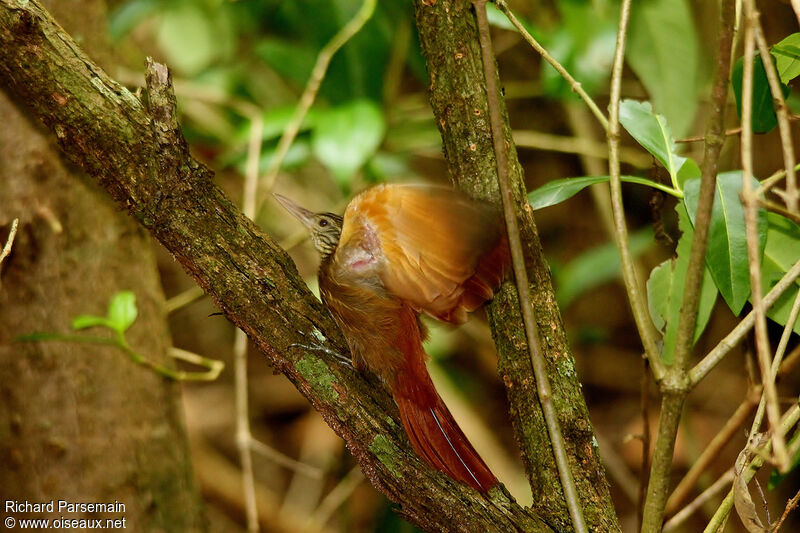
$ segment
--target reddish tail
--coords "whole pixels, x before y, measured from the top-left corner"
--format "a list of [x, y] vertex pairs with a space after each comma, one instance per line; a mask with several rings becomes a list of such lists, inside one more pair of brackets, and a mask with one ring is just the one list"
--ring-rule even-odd
[[420, 345], [413, 358], [406, 358], [407, 367], [396, 374], [392, 393], [399, 409], [403, 425], [413, 447], [420, 456], [433, 467], [454, 479], [469, 485], [484, 493], [498, 481], [475, 450], [459, 427], [435, 389], [425, 366], [424, 353]]

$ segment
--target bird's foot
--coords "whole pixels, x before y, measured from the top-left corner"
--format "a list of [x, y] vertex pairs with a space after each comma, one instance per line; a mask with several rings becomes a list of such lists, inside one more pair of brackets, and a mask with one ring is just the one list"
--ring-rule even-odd
[[329, 356], [339, 363], [349, 368], [354, 369], [354, 366], [351, 358], [344, 355], [336, 351], [319, 344], [312, 344], [310, 345], [298, 343], [289, 344], [289, 348], [302, 348], [311, 351], [320, 352]]

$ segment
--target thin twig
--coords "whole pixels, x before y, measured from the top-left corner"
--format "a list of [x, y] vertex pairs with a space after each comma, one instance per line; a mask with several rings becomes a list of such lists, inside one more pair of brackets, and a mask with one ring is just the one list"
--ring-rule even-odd
[[[17, 231], [19, 220], [17, 217], [12, 222], [10, 230], [5, 244], [0, 255], [0, 266], [1, 266], [6, 257], [10, 255]], [[0, 287], [2, 287], [2, 281], [0, 278]]]
[[652, 438], [650, 424], [649, 380], [648, 363], [646, 358], [642, 356], [642, 369], [640, 399], [642, 422], [642, 436], [641, 440], [642, 450], [639, 490], [636, 513], [637, 515], [637, 531], [641, 529], [643, 516], [644, 504], [646, 499], [650, 468], [650, 451]]
[[767, 210], [783, 216], [788, 219], [796, 223], [796, 224], [800, 224], [800, 213], [793, 212], [786, 208], [769, 200], [759, 199], [758, 201], [759, 205]]
[[[678, 139], [675, 140], [675, 143], [682, 143], [705, 142], [706, 136], [704, 135], [698, 135], [696, 136]], [[741, 126], [725, 130], [725, 136], [731, 136], [740, 134], [742, 130]]]
[[650, 318], [648, 307], [642, 291], [643, 286], [636, 273], [630, 248], [621, 191], [619, 148], [620, 130], [619, 115], [622, 71], [624, 59], [625, 45], [631, 0], [623, 0], [621, 7], [619, 27], [611, 79], [608, 135], [610, 184], [612, 207], [614, 215], [615, 236], [620, 255], [623, 277], [634, 318], [654, 375], [659, 381], [664, 373], [664, 367], [657, 344], [655, 330]]
[[742, 94], [742, 124], [743, 130], [741, 138], [742, 186], [742, 201], [744, 206], [751, 289], [751, 299], [755, 314], [755, 330], [756, 346], [761, 373], [767, 413], [773, 440], [773, 452], [780, 470], [785, 472], [789, 465], [789, 459], [783, 438], [776, 430], [780, 420], [780, 412], [774, 378], [770, 371], [771, 354], [767, 329], [765, 309], [761, 303], [763, 296], [761, 281], [760, 254], [758, 239], [757, 219], [758, 199], [753, 190], [752, 113], [753, 109], [753, 81], [756, 23], [757, 14], [752, 0], [745, 0], [744, 64]]
[[194, 286], [168, 299], [165, 303], [165, 309], [168, 314], [176, 311], [186, 306], [204, 296], [205, 292], [198, 286]]
[[[531, 130], [513, 130], [513, 137], [517, 147], [521, 147], [575, 154], [597, 158], [608, 159], [608, 154], [607, 146], [603, 143], [594, 141], [588, 138], [557, 135]], [[643, 154], [640, 150], [623, 147], [620, 151], [620, 161], [641, 168], [651, 167], [653, 163], [653, 157]], [[591, 173], [595, 176], [600, 173]]]
[[[252, 454], [252, 437], [249, 418], [247, 362], [248, 344], [246, 334], [240, 329], [236, 329], [233, 350], [235, 374], [236, 439], [242, 471], [242, 485], [244, 496], [248, 532], [259, 532], [258, 512], [256, 501]], [[245, 180], [242, 203], [244, 215], [253, 220], [256, 212], [256, 197], [258, 181], [258, 174], [263, 132], [263, 121], [260, 113], [254, 113], [251, 119]]]
[[356, 466], [335, 486], [321, 502], [309, 519], [309, 523], [318, 527], [322, 527], [329, 521], [331, 516], [352, 494], [355, 490], [364, 480], [364, 476], [360, 468]]
[[251, 438], [250, 443], [251, 449], [277, 464], [295, 472], [314, 479], [322, 479], [324, 475], [323, 470], [315, 466], [307, 464], [292, 458], [284, 454], [255, 438]]
[[[696, 386], [733, 348], [748, 333], [755, 323], [755, 314], [756, 310], [754, 305], [754, 309], [749, 312], [726, 337], [721, 340], [704, 358], [693, 367], [690, 373], [690, 380], [692, 387]], [[762, 305], [764, 312], [772, 306], [789, 287], [793, 286], [794, 282], [800, 277], [800, 261], [798, 261], [775, 285], [763, 298]]]
[[748, 0], [749, 8], [753, 12], [752, 19], [756, 41], [765, 71], [772, 96], [777, 118], [786, 173], [786, 189], [785, 200], [789, 211], [798, 214], [798, 203], [800, 199], [794, 167], [796, 162], [791, 129], [789, 122], [789, 111], [781, 88], [781, 84], [760, 23], [754, 0]]
[[[733, 490], [730, 490], [727, 496], [719, 506], [704, 530], [704, 533], [713, 533], [717, 532], [726, 519], [733, 506]], [[748, 466], [741, 475], [746, 483], [750, 481], [758, 470], [766, 462], [764, 458], [768, 456], [773, 442], [769, 440], [754, 453], [754, 457]], [[794, 405], [784, 416], [779, 427], [775, 429], [783, 435], [789, 431], [800, 419], [800, 406]]]
[[780, 528], [788, 516], [791, 511], [800, 503], [800, 490], [796, 495], [788, 501], [786, 506], [781, 516], [772, 528], [770, 533], [777, 533]]
[[549, 63], [553, 66], [556, 70], [569, 84], [572, 90], [580, 96], [606, 131], [610, 129], [608, 121], [592, 98], [584, 91], [580, 83], [551, 55], [530, 34], [524, 27], [509, 8], [504, 0], [495, 0], [495, 4], [501, 10], [529, 44]]
[[[757, 196], [762, 197], [770, 189], [786, 176], [786, 169], [782, 169], [777, 171], [769, 177], [761, 181], [760, 185], [755, 191]], [[800, 171], [800, 163], [794, 167], [794, 171]]]
[[576, 532], [583, 533], [588, 531], [585, 522], [580, 502], [571, 472], [563, 438], [553, 403], [551, 390], [545, 362], [539, 343], [537, 325], [534, 317], [527, 273], [515, 210], [515, 202], [508, 175], [507, 149], [504, 139], [493, 51], [486, 10], [486, 0], [475, 0], [473, 3], [475, 8], [487, 95], [489, 114], [504, 214], [511, 252], [513, 268], [526, 335], [540, 402], [549, 434], [567, 506]]
[[[307, 114], [314, 102], [331, 60], [337, 51], [358, 32], [373, 15], [377, 0], [364, 0], [359, 10], [351, 20], [337, 32], [335, 36], [320, 50], [310, 77], [291, 118], [284, 129], [275, 152], [263, 179], [263, 191], [268, 192], [272, 190], [284, 159], [290, 148]], [[262, 194], [257, 203], [259, 207], [268, 194]]]
[[722, 428], [709, 443], [678, 484], [668, 499], [666, 507], [666, 514], [672, 514], [694, 488], [698, 479], [719, 455], [724, 446], [736, 435], [741, 427], [747, 420], [758, 403], [760, 395], [751, 390]]
[[731, 484], [734, 478], [734, 471], [731, 467], [715, 482], [691, 502], [677, 513], [669, 520], [664, 524], [663, 533], [667, 533], [675, 529], [682, 524], [708, 501], [719, 493]]
[[600, 453], [603, 464], [611, 477], [615, 482], [616, 487], [620, 489], [630, 502], [636, 503], [638, 494], [639, 484], [637, 479], [628, 466], [625, 460], [615, 449], [612, 443], [599, 431], [595, 428], [595, 435], [597, 439]]

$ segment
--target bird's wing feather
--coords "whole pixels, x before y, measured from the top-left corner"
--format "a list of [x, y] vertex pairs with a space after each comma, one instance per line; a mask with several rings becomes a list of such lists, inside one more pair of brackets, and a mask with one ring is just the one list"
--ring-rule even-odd
[[410, 303], [417, 310], [449, 322], [460, 323], [466, 319], [466, 312], [474, 309], [492, 296], [492, 291], [502, 280], [508, 261], [504, 233], [499, 216], [490, 205], [475, 201], [444, 187], [417, 185], [385, 185], [370, 189], [356, 197], [347, 208], [336, 260], [346, 267], [369, 265], [375, 269], [387, 292]]

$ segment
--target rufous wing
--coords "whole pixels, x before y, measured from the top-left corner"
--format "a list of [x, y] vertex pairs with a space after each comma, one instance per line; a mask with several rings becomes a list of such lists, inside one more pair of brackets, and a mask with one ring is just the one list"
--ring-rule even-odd
[[384, 185], [370, 189], [359, 195], [350, 203], [345, 214], [340, 249], [352, 242], [379, 254], [378, 275], [387, 292], [410, 303], [416, 310], [445, 321], [458, 324], [466, 321], [466, 313], [473, 310], [492, 297], [494, 289], [502, 282], [510, 261], [503, 223], [498, 211], [488, 204], [475, 201], [444, 187], [417, 185]]

